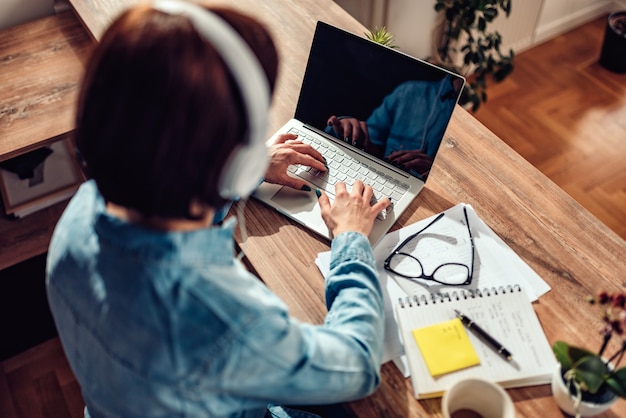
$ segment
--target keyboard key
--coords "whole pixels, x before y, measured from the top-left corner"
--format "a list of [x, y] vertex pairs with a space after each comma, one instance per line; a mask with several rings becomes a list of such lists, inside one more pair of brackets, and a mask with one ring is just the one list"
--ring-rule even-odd
[[[373, 188], [375, 197], [380, 198], [384, 196], [390, 197], [394, 201], [399, 201], [409, 188], [408, 184], [396, 180], [381, 170], [362, 162], [346, 153], [339, 147], [320, 139], [315, 136], [307, 134], [293, 127], [289, 132], [298, 135], [300, 140], [310, 145], [324, 156], [327, 162], [328, 171], [324, 172], [306, 166], [292, 165], [288, 167], [288, 172], [297, 176], [328, 193], [330, 198], [334, 197], [334, 189], [337, 182], [344, 182], [349, 192], [356, 178]], [[385, 219], [386, 213], [380, 213], [378, 219]]]

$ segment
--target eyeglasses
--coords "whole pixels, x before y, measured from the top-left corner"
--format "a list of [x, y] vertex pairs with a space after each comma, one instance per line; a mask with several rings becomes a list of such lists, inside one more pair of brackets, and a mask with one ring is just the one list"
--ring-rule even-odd
[[460, 263], [452, 262], [440, 264], [430, 275], [426, 274], [422, 263], [416, 256], [403, 251], [408, 244], [417, 239], [426, 230], [442, 218], [446, 214], [442, 213], [422, 229], [404, 240], [387, 258], [384, 262], [384, 268], [396, 275], [409, 279], [421, 279], [434, 281], [441, 284], [453, 286], [469, 285], [473, 278], [473, 271], [475, 251], [474, 242], [469, 223], [467, 211], [465, 207], [463, 207], [465, 222], [468, 231], [471, 250], [471, 266]]

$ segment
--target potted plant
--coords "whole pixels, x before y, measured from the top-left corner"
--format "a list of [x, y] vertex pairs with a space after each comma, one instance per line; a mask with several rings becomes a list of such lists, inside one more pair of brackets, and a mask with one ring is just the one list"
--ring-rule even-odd
[[511, 10], [511, 0], [436, 0], [434, 8], [438, 12], [442, 14], [443, 19], [440, 29], [440, 38], [436, 42], [436, 53], [432, 60], [435, 64], [443, 66], [467, 78], [468, 82], [461, 98], [461, 103], [475, 112], [481, 103], [487, 100], [487, 76], [491, 75], [495, 81], [501, 81], [510, 74], [514, 67], [514, 53], [511, 49], [507, 55], [501, 52], [502, 37], [497, 31], [489, 32], [488, 27], [489, 23], [496, 19], [501, 11], [508, 17]]
[[376, 42], [383, 45], [391, 48], [396, 50], [397, 46], [394, 43], [394, 38], [392, 34], [388, 30], [385, 26], [380, 27], [376, 27], [372, 29], [365, 33], [366, 37], [372, 41]]
[[599, 62], [602, 66], [611, 71], [617, 73], [626, 73], [626, 11], [621, 11], [610, 14], [608, 18]]
[[[626, 326], [626, 293], [610, 294], [602, 291], [597, 297], [588, 299], [590, 303], [599, 306], [603, 325], [601, 346], [598, 352], [593, 352], [585, 348], [574, 346], [562, 341], [558, 341], [553, 344], [553, 351], [558, 361], [557, 369], [552, 382], [552, 389], [554, 397], [562, 410], [577, 417], [595, 415], [611, 407], [618, 397], [626, 398], [626, 367], [618, 368], [626, 350], [626, 340], [625, 336]], [[619, 336], [620, 340], [617, 348], [613, 354], [605, 356], [609, 347], [609, 343], [614, 335]]]

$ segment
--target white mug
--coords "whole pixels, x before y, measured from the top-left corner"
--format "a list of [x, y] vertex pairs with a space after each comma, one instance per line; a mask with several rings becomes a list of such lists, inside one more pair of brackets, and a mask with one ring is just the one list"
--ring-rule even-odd
[[499, 385], [486, 379], [478, 378], [470, 378], [460, 380], [453, 384], [444, 394], [442, 400], [442, 413], [445, 418], [515, 418], [515, 408], [512, 400], [506, 391]]

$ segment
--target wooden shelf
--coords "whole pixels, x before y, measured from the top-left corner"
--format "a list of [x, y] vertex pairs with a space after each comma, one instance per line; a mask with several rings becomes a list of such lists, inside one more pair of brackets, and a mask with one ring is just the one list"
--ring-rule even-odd
[[[95, 43], [84, 28], [74, 12], [72, 10], [0, 31], [0, 125], [0, 162], [33, 150], [63, 138], [74, 129], [75, 108], [80, 82], [89, 53]], [[6, 268], [47, 251], [52, 232], [67, 202], [67, 200], [20, 219], [0, 218], [0, 269]]]
[[64, 201], [22, 218], [16, 219], [11, 219], [4, 217], [0, 218], [0, 270], [21, 262], [46, 252], [55, 226], [63, 211], [68, 202]]
[[0, 109], [0, 161], [9, 159], [55, 141], [73, 130], [76, 100], [81, 79], [89, 52], [94, 43], [72, 10], [4, 30], [0, 34], [0, 95], [2, 102]]
[[84, 26], [94, 40], [100, 41], [103, 34], [108, 26], [121, 12], [139, 2], [141, 0], [108, 0], [104, 1], [84, 0], [68, 0], [72, 8], [80, 18]]

